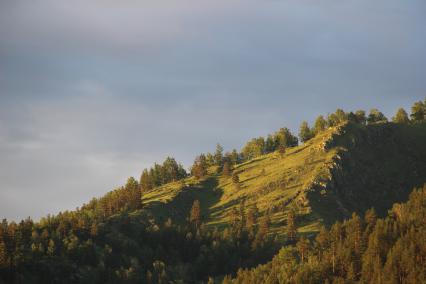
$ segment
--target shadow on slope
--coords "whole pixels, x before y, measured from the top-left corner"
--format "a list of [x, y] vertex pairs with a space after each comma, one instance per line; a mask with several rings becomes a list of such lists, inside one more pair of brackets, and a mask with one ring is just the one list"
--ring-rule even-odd
[[382, 217], [390, 209], [393, 203], [407, 201], [410, 189], [422, 185], [426, 180], [426, 123], [420, 123], [411, 125], [403, 124], [386, 123], [366, 126], [351, 124], [345, 126], [342, 133], [333, 139], [331, 147], [341, 148], [330, 166], [329, 179], [324, 186], [318, 186], [309, 193], [310, 204], [314, 212], [320, 215], [326, 223], [331, 223], [338, 219], [349, 217], [352, 212], [360, 213], [373, 206]]
[[146, 207], [153, 216], [158, 224], [163, 223], [170, 217], [174, 223], [180, 224], [184, 224], [188, 219], [192, 205], [195, 200], [199, 200], [200, 202], [202, 213], [202, 218], [204, 222], [208, 217], [210, 208], [219, 201], [223, 193], [223, 191], [218, 187], [218, 182], [216, 177], [208, 177], [195, 185], [184, 185], [178, 194], [170, 201], [166, 203], [155, 201], [157, 202], [152, 202]]

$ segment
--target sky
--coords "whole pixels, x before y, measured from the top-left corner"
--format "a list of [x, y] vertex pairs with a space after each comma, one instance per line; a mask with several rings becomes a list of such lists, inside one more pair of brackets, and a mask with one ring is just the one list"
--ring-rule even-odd
[[74, 208], [123, 184], [129, 176], [139, 177], [141, 170], [171, 155], [188, 167], [198, 153], [213, 151], [218, 141], [227, 150], [238, 149], [251, 138], [267, 134], [285, 126], [296, 132], [302, 119], [312, 123], [316, 116], [332, 112], [338, 107], [348, 110], [379, 108], [390, 118], [399, 106], [409, 110], [414, 101], [423, 100], [426, 94], [426, 2], [422, 0], [258, 0], [171, 0], [167, 1], [57, 0], [10, 1], [0, 0], [0, 218], [18, 220], [30, 216], [34, 219]]

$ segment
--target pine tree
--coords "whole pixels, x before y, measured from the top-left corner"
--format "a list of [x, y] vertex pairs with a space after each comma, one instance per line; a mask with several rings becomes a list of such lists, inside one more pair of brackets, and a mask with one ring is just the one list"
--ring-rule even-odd
[[198, 228], [201, 223], [201, 208], [199, 200], [195, 200], [193, 203], [190, 213], [190, 222], [196, 226]]
[[259, 233], [263, 236], [265, 236], [269, 231], [270, 226], [271, 222], [270, 214], [269, 210], [267, 210], [264, 215], [260, 220], [259, 227]]
[[331, 127], [337, 126], [339, 124], [339, 120], [335, 113], [332, 113], [327, 116], [327, 125]]
[[314, 133], [317, 134], [323, 131], [327, 128], [327, 123], [323, 116], [321, 114], [320, 117], [319, 115], [315, 121], [314, 126]]
[[50, 257], [51, 256], [55, 255], [56, 247], [54, 242], [51, 238], [48, 243], [47, 253]]
[[149, 173], [147, 169], [144, 169], [141, 176], [140, 183], [142, 190], [146, 191], [151, 190], [153, 186], [152, 181], [151, 175]]
[[223, 167], [222, 172], [224, 176], [230, 176], [231, 171], [230, 167], [230, 163], [227, 161], [225, 161], [223, 165]]
[[247, 220], [246, 225], [248, 229], [251, 229], [257, 222], [258, 210], [256, 205], [254, 205], [250, 207], [247, 214]]
[[409, 123], [409, 120], [407, 112], [402, 108], [399, 108], [397, 112], [393, 118], [392, 119], [393, 122], [398, 123]]
[[371, 227], [374, 227], [376, 223], [377, 219], [377, 215], [375, 209], [373, 208], [367, 210], [364, 216], [364, 219], [367, 225]]
[[305, 259], [309, 250], [310, 243], [309, 242], [303, 235], [297, 243], [296, 246], [299, 252], [300, 258], [301, 258], [301, 262], [304, 263], [305, 261]]
[[217, 142], [216, 149], [214, 156], [214, 159], [215, 165], [220, 166], [218, 167], [222, 166], [223, 156], [223, 147], [218, 143]]
[[355, 113], [356, 119], [357, 117], [357, 122], [361, 124], [365, 125], [367, 120], [366, 116], [366, 112], [363, 110], [357, 110]]
[[237, 173], [233, 173], [232, 177], [232, 181], [236, 188], [239, 189], [240, 187], [240, 182], [239, 175]]
[[[411, 119], [414, 121], [420, 121], [424, 120], [426, 115], [425, 106], [422, 101], [417, 101], [419, 102], [415, 102], [411, 108]], [[425, 101], [426, 103], [426, 98]]]
[[232, 207], [232, 208], [229, 212], [229, 221], [231, 225], [231, 226], [235, 227], [239, 222], [239, 213], [237, 209], [235, 208], [237, 207]]
[[195, 178], [199, 179], [203, 177], [207, 174], [207, 166], [206, 159], [205, 155], [201, 154], [196, 158], [192, 167], [191, 171]]
[[287, 239], [289, 242], [293, 242], [296, 240], [297, 236], [296, 219], [296, 215], [294, 211], [292, 210], [291, 209], [288, 213], [287, 218]]
[[337, 109], [335, 113], [337, 120], [338, 123], [341, 123], [347, 120], [348, 118], [346, 113], [341, 109]]
[[231, 162], [233, 166], [234, 166], [239, 163], [239, 155], [236, 149], [233, 149], [231, 153]]
[[323, 252], [328, 248], [329, 238], [329, 234], [327, 230], [326, 230], [324, 226], [322, 226], [318, 234], [315, 239], [317, 247], [317, 252], [319, 260], [320, 261], [322, 261]]
[[311, 139], [314, 135], [313, 136], [313, 131], [309, 128], [308, 123], [305, 121], [303, 121], [300, 127], [299, 136], [300, 140], [303, 142], [305, 142]]
[[367, 122], [370, 124], [376, 123], [380, 123], [387, 122], [388, 121], [384, 114], [377, 109], [376, 108], [372, 108], [374, 109], [371, 109], [367, 119]]
[[270, 134], [269, 134], [265, 142], [265, 147], [266, 153], [270, 153], [276, 150], [276, 147], [274, 139], [272, 135]]
[[3, 239], [0, 239], [0, 268], [6, 267], [8, 263], [7, 250], [5, 242], [4, 243]]
[[246, 226], [246, 222], [245, 205], [245, 200], [244, 200], [240, 203], [239, 210], [239, 215], [240, 223], [241, 227], [245, 227]]

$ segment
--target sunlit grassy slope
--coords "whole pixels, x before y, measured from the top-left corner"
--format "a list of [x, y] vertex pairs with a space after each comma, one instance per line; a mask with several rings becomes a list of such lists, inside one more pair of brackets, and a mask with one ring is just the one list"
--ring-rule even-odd
[[[239, 188], [232, 183], [231, 177], [227, 177], [217, 173], [215, 168], [211, 168], [206, 178], [198, 180], [192, 177], [179, 182], [171, 183], [152, 190], [143, 194], [144, 209], [158, 222], [163, 222], [170, 218], [176, 223], [186, 222], [193, 200], [198, 199], [201, 203], [204, 223], [210, 227], [225, 228], [229, 223], [229, 212], [234, 207], [238, 208], [244, 200], [246, 210], [256, 204], [261, 216], [270, 211], [273, 231], [281, 235], [286, 231], [286, 216], [290, 209], [298, 213], [298, 229], [300, 233], [315, 233], [322, 223], [329, 223], [367, 206], [374, 206], [377, 200], [358, 198], [357, 191], [351, 184], [366, 186], [359, 194], [367, 194], [372, 186], [379, 186], [381, 191], [387, 191], [375, 183], [369, 184], [368, 180], [363, 183], [358, 182], [378, 175], [369, 170], [380, 171], [379, 184], [383, 179], [389, 181], [409, 179], [413, 181], [412, 186], [418, 182], [412, 176], [418, 175], [418, 180], [426, 181], [426, 129], [424, 124], [412, 126], [407, 125], [365, 126], [348, 124], [328, 129], [303, 145], [288, 149], [283, 156], [277, 152], [265, 155], [236, 166], [232, 172], [239, 174], [240, 184]], [[407, 194], [403, 192], [396, 196], [388, 198], [390, 202], [405, 198]], [[399, 178], [394, 170], [409, 165], [409, 170], [403, 170], [403, 176]], [[365, 201], [364, 206], [356, 207], [357, 200]], [[406, 183], [400, 183], [401, 188], [408, 188]], [[345, 188], [350, 188], [350, 194], [345, 193]]]
[[165, 221], [169, 216], [175, 222], [181, 222], [185, 220], [194, 199], [199, 199], [202, 205], [204, 222], [209, 226], [216, 226], [221, 229], [228, 225], [229, 213], [232, 208], [239, 206], [244, 199], [246, 211], [252, 204], [257, 206], [261, 215], [270, 210], [272, 225], [272, 229], [280, 233], [284, 232], [286, 214], [290, 208], [297, 210], [300, 215], [304, 215], [308, 218], [299, 218], [301, 222], [299, 230], [308, 232], [318, 230], [319, 218], [310, 218], [310, 209], [306, 201], [305, 191], [336, 153], [336, 148], [329, 151], [322, 150], [323, 143], [330, 138], [332, 134], [336, 132], [336, 128], [331, 128], [303, 145], [288, 149], [283, 156], [277, 152], [265, 155], [236, 166], [232, 172], [239, 174], [240, 184], [239, 188], [233, 184], [231, 178], [215, 173], [216, 169], [211, 167], [209, 176], [199, 181], [192, 177], [180, 182], [171, 183], [147, 192], [143, 196], [144, 207], [149, 210], [158, 221]]

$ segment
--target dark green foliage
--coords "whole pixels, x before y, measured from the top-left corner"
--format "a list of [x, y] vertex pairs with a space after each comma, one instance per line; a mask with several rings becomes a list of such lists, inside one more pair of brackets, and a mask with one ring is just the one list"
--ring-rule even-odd
[[259, 156], [266, 153], [270, 153], [280, 149], [281, 148], [294, 147], [298, 145], [298, 138], [292, 134], [288, 128], [281, 128], [280, 130], [272, 134], [269, 134], [266, 140], [263, 137], [255, 138], [250, 141], [244, 146], [242, 150], [242, 154], [244, 158], [244, 160], [248, 160]]
[[258, 137], [260, 138], [254, 138], [245, 145], [242, 150], [242, 153], [245, 159], [248, 160], [255, 158], [265, 153], [266, 151], [266, 146], [265, 141], [263, 137]]
[[274, 139], [276, 142], [277, 149], [279, 146], [290, 147], [294, 147], [298, 145], [298, 141], [297, 137], [292, 134], [288, 128], [281, 128], [275, 135]]
[[[277, 250], [277, 245], [267, 237], [259, 242], [244, 228], [243, 206], [238, 213], [238, 229], [226, 229], [223, 233], [206, 229], [201, 226], [174, 226], [170, 220], [163, 227], [150, 222], [148, 216], [131, 214], [123, 212], [107, 219], [98, 216], [90, 209], [62, 213], [55, 217], [50, 216], [42, 219], [38, 224], [28, 219], [17, 224], [4, 221], [0, 227], [0, 283], [171, 283], [193, 283], [208, 280], [209, 276], [214, 277], [235, 272], [239, 267], [248, 268], [270, 259]], [[96, 234], [91, 233], [96, 226]], [[193, 208], [198, 207], [195, 201]]]
[[363, 110], [358, 110], [355, 112], [356, 120], [357, 118], [357, 123], [359, 123], [365, 125], [367, 121], [366, 114], [367, 113]]
[[87, 210], [91, 210], [95, 212], [100, 216], [107, 217], [119, 212], [139, 209], [141, 205], [141, 188], [138, 182], [131, 176], [127, 181], [126, 185], [110, 192], [98, 199], [94, 198], [89, 203], [82, 206], [82, 209]]
[[237, 151], [236, 149], [233, 149], [231, 153], [230, 160], [233, 165], [235, 165], [239, 163], [240, 161], [240, 156]]
[[146, 191], [158, 186], [174, 181], [176, 181], [184, 178], [188, 175], [182, 165], [177, 163], [175, 159], [168, 156], [162, 165], [156, 164], [150, 169], [144, 169], [141, 175], [140, 183], [142, 190]]
[[426, 104], [426, 98], [424, 103], [421, 101], [415, 102], [411, 108], [411, 115], [410, 115], [413, 121], [421, 121], [426, 119], [426, 107], [425, 102]]
[[342, 123], [343, 122], [347, 121], [347, 115], [342, 109], [338, 109], [334, 112], [336, 113], [329, 114], [327, 117], [327, 122], [328, 126], [333, 127], [331, 126], [336, 126]]
[[380, 216], [386, 213], [393, 203], [407, 199], [409, 194], [406, 188], [411, 188], [424, 183], [426, 175], [426, 123], [405, 124], [387, 123], [364, 125], [350, 123], [341, 127], [341, 135], [336, 135], [333, 140], [333, 145], [342, 149], [338, 154], [338, 159], [335, 160], [337, 166], [332, 170], [333, 182], [324, 195], [320, 195], [321, 187], [307, 194], [313, 211], [321, 215], [326, 222], [333, 222], [340, 219], [350, 217], [350, 212], [355, 212], [359, 214], [374, 206]]
[[316, 120], [315, 120], [313, 132], [316, 134], [317, 134], [323, 131], [327, 128], [327, 122], [321, 114], [320, 116], [318, 116]]
[[305, 121], [303, 121], [300, 127], [299, 133], [299, 137], [301, 141], [301, 142], [305, 142], [309, 140], [314, 137], [314, 131], [310, 129], [308, 123]]
[[223, 158], [223, 147], [218, 143], [216, 146], [216, 150], [214, 156], [214, 161], [215, 165], [220, 166], [218, 167], [222, 166]]
[[235, 279], [228, 278], [222, 283], [424, 283], [426, 279], [426, 185], [421, 189], [414, 190], [406, 204], [395, 204], [386, 219], [376, 219], [374, 212], [370, 209], [365, 215], [365, 221], [355, 214], [348, 220], [343, 223], [335, 223], [330, 230], [321, 229], [313, 244], [302, 236], [295, 246], [288, 246], [281, 249], [271, 262], [252, 269], [240, 269]]
[[372, 108], [374, 109], [371, 109], [367, 119], [368, 124], [379, 123], [383, 123], [388, 121], [384, 114], [377, 109], [376, 108]]

